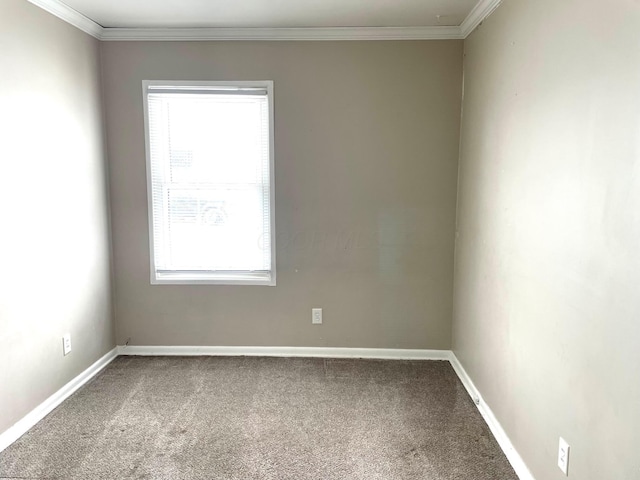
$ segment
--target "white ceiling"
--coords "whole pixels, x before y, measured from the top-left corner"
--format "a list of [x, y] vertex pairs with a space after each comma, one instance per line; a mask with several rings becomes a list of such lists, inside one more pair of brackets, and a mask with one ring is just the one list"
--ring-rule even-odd
[[479, 0], [62, 0], [70, 7], [103, 27], [139, 28], [162, 27], [168, 28], [179, 27], [271, 28], [276, 27], [405, 27], [428, 26], [459, 26]]

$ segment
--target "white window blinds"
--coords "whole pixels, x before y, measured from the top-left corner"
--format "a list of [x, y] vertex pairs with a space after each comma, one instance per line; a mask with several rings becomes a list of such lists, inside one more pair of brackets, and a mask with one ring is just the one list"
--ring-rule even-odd
[[273, 246], [272, 164], [271, 82], [244, 84], [159, 85], [146, 82], [147, 144], [152, 262], [152, 283], [229, 283], [274, 284], [275, 277]]

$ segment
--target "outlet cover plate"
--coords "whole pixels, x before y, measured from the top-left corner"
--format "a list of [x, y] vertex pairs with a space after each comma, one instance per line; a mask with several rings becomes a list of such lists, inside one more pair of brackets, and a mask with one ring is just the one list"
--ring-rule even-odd
[[64, 335], [63, 336], [63, 354], [64, 356], [68, 355], [71, 351], [71, 341], [70, 334], [68, 333]]
[[561, 437], [559, 438], [558, 457], [558, 466], [563, 473], [568, 476], [568, 471], [569, 457], [570, 447], [568, 443]]

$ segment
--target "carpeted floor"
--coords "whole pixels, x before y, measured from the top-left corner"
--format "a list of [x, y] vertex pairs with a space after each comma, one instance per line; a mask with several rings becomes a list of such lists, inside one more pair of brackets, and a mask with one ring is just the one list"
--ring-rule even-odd
[[0, 478], [82, 480], [106, 479], [221, 480], [518, 480], [507, 460], [447, 361], [395, 361], [230, 357], [119, 357], [95, 378], [0, 455]]

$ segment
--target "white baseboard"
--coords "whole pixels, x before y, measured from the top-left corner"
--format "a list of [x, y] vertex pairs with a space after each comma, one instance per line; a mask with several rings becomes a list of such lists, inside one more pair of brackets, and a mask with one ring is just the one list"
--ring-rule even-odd
[[118, 355], [148, 356], [258, 356], [281, 357], [309, 357], [342, 358], [386, 359], [409, 360], [450, 360], [451, 351], [447, 350], [399, 349], [367, 348], [341, 348], [319, 347], [283, 347], [249, 346], [118, 346]]
[[7, 448], [47, 415], [71, 395], [86, 383], [109, 364], [113, 360], [117, 357], [117, 348], [114, 348], [69, 382], [39, 405], [6, 431], [0, 434], [0, 452]]
[[483, 400], [479, 392], [455, 355], [449, 350], [405, 349], [359, 348], [299, 347], [269, 347], [257, 346], [247, 347], [225, 346], [125, 346], [114, 348], [51, 396], [5, 432], [0, 435], [0, 452], [13, 443], [54, 409], [104, 368], [119, 355], [144, 356], [251, 356], [349, 358], [409, 360], [441, 360], [449, 362], [465, 387], [520, 480], [535, 480], [533, 476], [520, 456], [489, 406]]
[[483, 418], [487, 424], [520, 480], [535, 480], [532, 474], [517, 451], [506, 433], [490, 408], [483, 399], [473, 382], [453, 352], [450, 352], [450, 363], [476, 405]]

